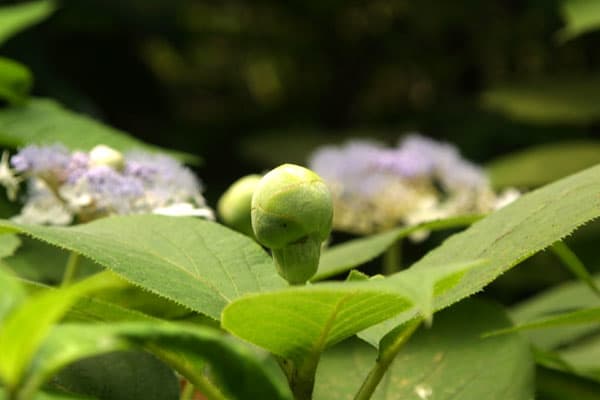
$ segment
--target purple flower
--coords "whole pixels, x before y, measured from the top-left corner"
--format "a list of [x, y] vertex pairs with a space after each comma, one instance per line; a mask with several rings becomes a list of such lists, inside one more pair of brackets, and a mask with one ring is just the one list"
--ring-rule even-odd
[[11, 164], [15, 171], [21, 173], [39, 174], [44, 173], [51, 173], [58, 176], [63, 175], [70, 161], [70, 155], [68, 150], [62, 145], [56, 144], [49, 146], [44, 146], [30, 145], [23, 148], [11, 158]]
[[194, 201], [203, 206], [204, 201], [201, 195], [202, 188], [201, 184], [194, 174], [187, 168], [174, 159], [168, 156], [160, 154], [153, 154], [137, 151], [133, 151], [125, 155], [125, 167], [124, 176], [134, 177], [142, 181], [147, 194], [148, 199], [158, 207], [163, 207], [175, 203]]
[[366, 233], [387, 228], [402, 222], [407, 222], [424, 215], [441, 215], [450, 212], [468, 212], [478, 207], [479, 193], [491, 192], [487, 178], [481, 169], [474, 164], [462, 158], [455, 146], [427, 138], [417, 134], [409, 134], [400, 140], [396, 147], [390, 148], [374, 141], [354, 140], [340, 146], [325, 146], [313, 152], [308, 165], [323, 178], [332, 192], [335, 207], [334, 224], [338, 229], [361, 233]]

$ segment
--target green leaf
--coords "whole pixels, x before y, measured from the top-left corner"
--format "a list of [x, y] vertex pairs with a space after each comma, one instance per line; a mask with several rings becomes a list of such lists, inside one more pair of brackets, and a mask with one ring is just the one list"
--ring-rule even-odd
[[4, 100], [12, 104], [22, 104], [26, 101], [33, 83], [33, 78], [31, 73], [26, 67], [19, 63], [3, 57], [0, 57], [0, 100]]
[[[308, 357], [317, 357], [326, 348], [368, 327], [391, 317], [413, 306], [419, 308], [426, 318], [430, 317], [432, 297], [454, 286], [466, 270], [480, 264], [471, 262], [467, 264], [440, 265], [424, 274], [414, 270], [402, 271], [387, 278], [350, 282], [321, 283], [261, 294], [248, 295], [237, 300], [228, 305], [223, 312], [221, 323], [223, 327], [241, 338], [267, 349], [273, 353], [294, 360], [302, 360]], [[261, 323], [253, 323], [254, 319]]]
[[72, 364], [59, 373], [52, 381], [52, 385], [65, 391], [94, 397], [99, 399], [122, 400], [140, 399], [149, 400], [178, 400], [180, 391], [178, 379], [170, 368], [153, 356], [147, 353], [138, 351], [125, 351], [106, 354], [78, 361]]
[[210, 363], [210, 371], [216, 382], [230, 397], [237, 399], [289, 399], [289, 392], [272, 370], [268, 369], [254, 351], [228, 337], [217, 329], [180, 324], [148, 322], [130, 322], [98, 325], [88, 324], [64, 324], [57, 326], [41, 348], [29, 373], [31, 387], [35, 388], [59, 370], [77, 359], [129, 348], [144, 348], [150, 351], [184, 375], [194, 383], [197, 376], [204, 376], [204, 362]]
[[78, 284], [60, 290], [42, 293], [29, 299], [7, 316], [0, 327], [0, 365], [0, 378], [9, 389], [14, 389], [19, 382], [28, 364], [51, 330], [53, 326], [68, 310], [78, 298], [88, 293], [106, 288], [107, 282], [95, 280], [97, 281], [84, 281]]
[[133, 284], [218, 320], [222, 310], [229, 302], [247, 293], [259, 292], [284, 287], [285, 283], [278, 275], [268, 254], [255, 242], [247, 237], [215, 223], [198, 219], [160, 216], [156, 215], [137, 215], [106, 218], [90, 223], [66, 228], [31, 225], [21, 225], [5, 220], [0, 221], [0, 228], [25, 233], [35, 238], [79, 253], [110, 269]]
[[25, 290], [22, 287], [12, 275], [0, 264], [0, 330], [1, 328], [3, 319], [6, 315], [25, 300], [26, 296]]
[[[580, 375], [600, 381], [600, 335], [596, 334], [580, 342], [557, 351], [558, 356], [563, 360]], [[599, 328], [597, 324], [595, 328]]]
[[532, 321], [509, 328], [501, 330], [486, 333], [486, 336], [493, 336], [525, 330], [549, 328], [560, 326], [566, 326], [586, 324], [596, 324], [600, 322], [600, 307], [574, 311], [572, 312], [564, 313]]
[[564, 0], [562, 3], [562, 13], [566, 22], [566, 26], [558, 33], [558, 38], [563, 41], [566, 41], [574, 38], [580, 35], [600, 28], [600, 5], [598, 2], [591, 0]]
[[[23, 278], [50, 284], [57, 284], [61, 282], [70, 252], [52, 245], [27, 237], [21, 237], [21, 245], [15, 253], [11, 256], [6, 257], [4, 261], [16, 274]], [[79, 271], [77, 278], [81, 278], [98, 272], [102, 268], [97, 264], [88, 259], [84, 258], [79, 260]], [[4, 236], [11, 236], [9, 235], [1, 235], [0, 240]]]
[[320, 261], [318, 271], [311, 281], [319, 281], [346, 271], [365, 263], [384, 253], [393, 243], [415, 232], [422, 230], [439, 230], [467, 226], [482, 218], [480, 215], [467, 215], [431, 221], [411, 226], [397, 228], [381, 233], [349, 241], [329, 248], [323, 251]]
[[[500, 307], [486, 302], [466, 301], [438, 314], [431, 328], [421, 328], [401, 350], [372, 397], [376, 400], [391, 399], [470, 399], [529, 400], [533, 397], [534, 364], [527, 342], [516, 334], [481, 340], [480, 333], [511, 324], [506, 315]], [[353, 340], [341, 344], [324, 353], [318, 368], [314, 400], [333, 400], [352, 399], [377, 358], [377, 351], [363, 342]]]
[[14, 254], [16, 250], [20, 247], [21, 241], [17, 235], [11, 234], [0, 235], [0, 259], [8, 257]]
[[185, 161], [195, 163], [199, 161], [198, 157], [190, 154], [172, 151], [166, 151], [158, 147], [146, 144], [124, 132], [106, 125], [82, 114], [78, 114], [68, 110], [54, 100], [39, 98], [33, 98], [25, 105], [21, 107], [12, 107], [0, 110], [0, 145], [16, 147], [32, 144], [48, 144], [61, 143], [73, 150], [89, 150], [99, 144], [104, 144], [121, 151], [136, 149], [142, 149], [155, 152], [165, 152]]
[[[587, 285], [581, 282], [569, 282], [545, 291], [513, 307], [510, 314], [516, 324], [523, 324], [529, 321], [577, 309], [596, 307], [600, 304], [597, 296], [591, 291]], [[593, 324], [588, 325], [560, 327], [546, 329], [539, 331], [525, 332], [529, 339], [534, 345], [542, 349], [551, 349], [568, 344], [595, 331], [597, 327]], [[600, 285], [600, 276], [595, 276], [595, 283]]]
[[48, 17], [55, 9], [54, 2], [43, 0], [41, 1], [35, 1], [7, 6], [0, 7], [0, 44], [7, 40], [8, 38]]
[[600, 163], [600, 141], [566, 141], [542, 145], [520, 151], [498, 158], [487, 165], [486, 169], [493, 185], [499, 188], [512, 186], [529, 188], [541, 186], [594, 165]]
[[547, 124], [588, 124], [598, 120], [600, 116], [600, 77], [596, 76], [575, 77], [565, 76], [556, 76], [552, 77], [543, 77], [523, 82], [508, 83], [491, 88], [482, 95], [482, 104], [485, 108], [503, 113], [513, 119], [527, 122]]
[[[503, 273], [532, 255], [548, 247], [571, 233], [580, 226], [600, 216], [600, 166], [596, 166], [524, 195], [514, 202], [479, 221], [466, 230], [451, 237], [412, 266], [409, 270], [414, 270], [425, 274], [440, 265], [450, 262], [458, 264], [472, 262], [478, 259], [487, 259], [490, 263], [471, 269], [460, 283], [435, 299], [434, 310], [439, 310], [479, 291]], [[416, 309], [361, 334], [369, 343], [377, 343], [385, 333], [414, 316]]]

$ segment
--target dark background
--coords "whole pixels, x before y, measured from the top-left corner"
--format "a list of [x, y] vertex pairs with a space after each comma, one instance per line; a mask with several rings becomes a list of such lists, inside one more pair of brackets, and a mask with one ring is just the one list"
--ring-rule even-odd
[[[393, 0], [349, 1], [298, 0], [212, 1], [178, 0], [63, 0], [59, 10], [48, 20], [8, 41], [1, 52], [30, 66], [36, 79], [34, 94], [56, 98], [75, 110], [90, 114], [149, 142], [201, 155], [204, 161], [197, 169], [206, 186], [208, 202], [213, 205], [226, 186], [238, 177], [273, 167], [277, 160], [304, 161], [313, 143], [342, 141], [345, 137], [370, 135], [393, 144], [403, 132], [416, 131], [457, 144], [467, 157], [481, 163], [510, 152], [538, 144], [568, 139], [598, 137], [600, 114], [577, 114], [588, 105], [600, 104], [599, 54], [600, 33], [592, 32], [563, 43], [557, 33], [565, 26], [559, 0], [497, 0], [493, 1]], [[495, 90], [508, 86], [548, 92], [551, 98], [564, 95], [567, 108], [572, 101], [574, 116], [562, 117], [549, 108], [534, 106], [543, 116], [513, 115], [486, 101]], [[569, 276], [562, 270], [554, 275], [538, 268], [521, 272], [536, 275], [543, 286]], [[505, 284], [523, 286], [522, 275], [508, 275]], [[415, 249], [414, 259], [427, 249]], [[544, 266], [555, 261], [537, 263]]]

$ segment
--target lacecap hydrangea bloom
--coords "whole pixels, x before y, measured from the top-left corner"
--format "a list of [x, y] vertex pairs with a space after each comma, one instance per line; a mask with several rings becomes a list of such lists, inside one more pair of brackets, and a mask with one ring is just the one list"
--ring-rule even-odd
[[24, 179], [27, 185], [24, 205], [19, 215], [13, 218], [20, 222], [36, 224], [66, 225], [75, 222], [83, 222], [110, 215], [150, 213], [186, 216], [196, 216], [213, 219], [213, 211], [207, 207], [203, 197], [201, 184], [192, 172], [176, 160], [166, 155], [134, 151], [123, 154], [107, 146], [97, 146], [89, 152], [76, 151], [71, 152], [59, 144], [48, 146], [31, 145], [22, 149], [9, 159], [4, 155], [0, 168], [0, 183], [4, 184], [12, 198], [16, 193], [15, 185]]
[[368, 140], [352, 140], [340, 146], [326, 146], [318, 149], [310, 156], [309, 167], [324, 179], [332, 193], [334, 205], [334, 229], [359, 234], [367, 234], [385, 230], [401, 224], [410, 225], [456, 215], [488, 212], [510, 201], [518, 195], [514, 190], [498, 196], [494, 192], [487, 177], [481, 168], [462, 157], [456, 147], [450, 144], [436, 141], [417, 134], [410, 134], [400, 139], [396, 147], [391, 148], [377, 142]]

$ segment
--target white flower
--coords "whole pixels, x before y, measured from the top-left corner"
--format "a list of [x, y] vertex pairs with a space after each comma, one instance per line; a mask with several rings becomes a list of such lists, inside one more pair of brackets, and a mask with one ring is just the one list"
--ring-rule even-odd
[[9, 200], [14, 201], [18, 192], [20, 182], [22, 181], [22, 178], [16, 176], [14, 172], [10, 167], [9, 162], [9, 155], [8, 151], [3, 151], [0, 161], [0, 184], [6, 188], [7, 192], [7, 196]]
[[177, 203], [164, 207], [160, 207], [153, 210], [154, 214], [170, 216], [175, 216], [179, 217], [184, 216], [189, 216], [205, 218], [211, 220], [215, 219], [213, 211], [206, 207], [199, 208], [190, 203]]

